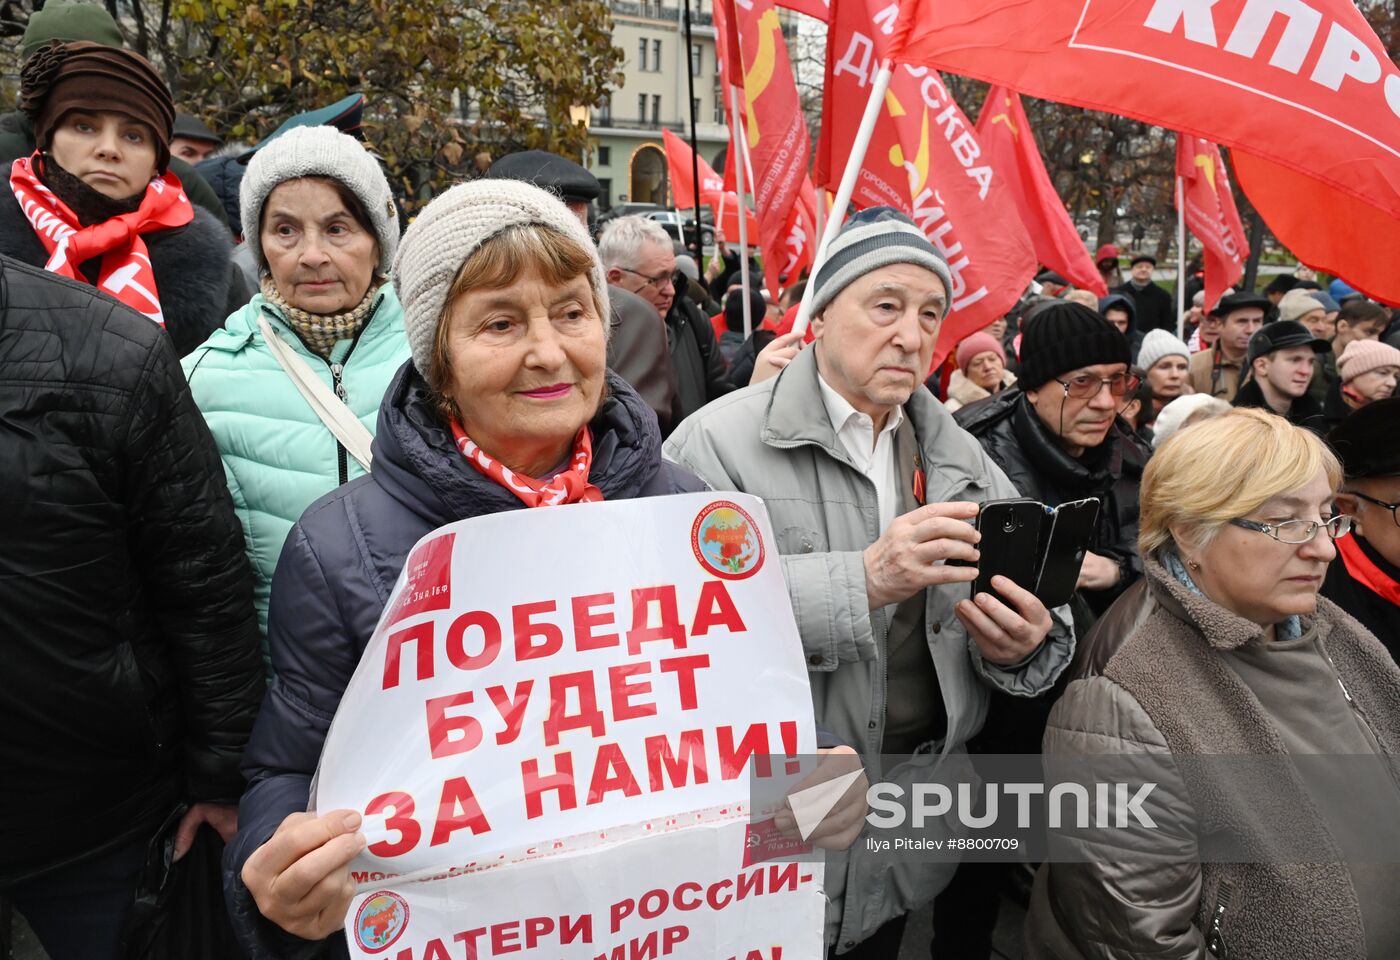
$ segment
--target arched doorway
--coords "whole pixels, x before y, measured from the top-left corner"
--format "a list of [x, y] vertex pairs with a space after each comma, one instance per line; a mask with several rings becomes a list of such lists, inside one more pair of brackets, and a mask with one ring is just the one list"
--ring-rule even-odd
[[662, 149], [654, 144], [643, 144], [634, 151], [630, 160], [629, 177], [631, 202], [652, 203], [663, 206], [668, 204], [667, 195], [668, 189], [666, 160]]

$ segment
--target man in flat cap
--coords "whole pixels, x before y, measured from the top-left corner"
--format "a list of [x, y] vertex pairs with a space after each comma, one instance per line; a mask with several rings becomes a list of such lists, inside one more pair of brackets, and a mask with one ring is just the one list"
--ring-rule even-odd
[[1315, 336], [1304, 324], [1295, 320], [1280, 320], [1264, 326], [1250, 337], [1246, 358], [1246, 367], [1249, 379], [1238, 391], [1233, 401], [1234, 406], [1268, 409], [1295, 424], [1321, 434], [1326, 430], [1322, 404], [1308, 394], [1308, 389], [1318, 356], [1331, 351], [1330, 341]]
[[559, 196], [587, 229], [590, 204], [601, 195], [601, 185], [594, 175], [577, 163], [559, 155], [540, 150], [529, 150], [506, 155], [493, 163], [484, 174], [487, 178], [516, 180], [530, 182]]
[[177, 111], [170, 148], [172, 154], [192, 164], [197, 164], [223, 145], [223, 140], [216, 134], [200, 119], [182, 111]]
[[1371, 403], [1352, 414], [1329, 434], [1327, 439], [1343, 464], [1344, 488], [1336, 497], [1339, 510], [1354, 517], [1353, 532], [1336, 542], [1338, 556], [1331, 564], [1320, 592], [1358, 620], [1384, 644], [1395, 660], [1400, 661], [1400, 435], [1395, 427], [1400, 421], [1400, 396]]

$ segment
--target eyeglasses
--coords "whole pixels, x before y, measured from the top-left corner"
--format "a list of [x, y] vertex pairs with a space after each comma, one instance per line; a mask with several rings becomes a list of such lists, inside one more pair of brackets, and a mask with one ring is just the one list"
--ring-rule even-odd
[[1400, 526], [1400, 503], [1388, 503], [1356, 491], [1345, 491], [1350, 495], [1370, 503], [1388, 510], [1392, 513], [1393, 520], [1397, 526]]
[[1326, 529], [1331, 539], [1336, 540], [1350, 532], [1353, 518], [1346, 515], [1337, 515], [1326, 521], [1290, 520], [1272, 524], [1238, 518], [1229, 520], [1230, 524], [1246, 529], [1264, 533], [1283, 543], [1290, 544], [1303, 544], [1313, 540], [1319, 529]]
[[651, 276], [626, 267], [618, 267], [622, 270], [644, 279], [643, 287], [651, 286], [659, 290], [668, 285], [675, 289], [677, 282], [675, 274], [667, 273]]
[[1114, 397], [1121, 397], [1135, 389], [1139, 384], [1140, 380], [1137, 376], [1129, 374], [1116, 374], [1112, 377], [1101, 378], [1085, 375], [1074, 377], [1067, 381], [1056, 379], [1064, 389], [1064, 395], [1078, 399], [1094, 399], [1106, 385]]

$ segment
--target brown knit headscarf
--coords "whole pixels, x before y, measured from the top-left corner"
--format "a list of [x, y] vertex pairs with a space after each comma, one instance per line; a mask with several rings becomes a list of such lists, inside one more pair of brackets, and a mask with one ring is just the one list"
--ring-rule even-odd
[[169, 162], [169, 148], [175, 116], [173, 97], [167, 85], [149, 61], [131, 50], [84, 41], [76, 42], [51, 41], [38, 48], [22, 65], [19, 107], [34, 123], [36, 145], [42, 152], [48, 150], [52, 132], [64, 115], [72, 110], [109, 111], [125, 114], [150, 127], [157, 142], [157, 173], [164, 174]]

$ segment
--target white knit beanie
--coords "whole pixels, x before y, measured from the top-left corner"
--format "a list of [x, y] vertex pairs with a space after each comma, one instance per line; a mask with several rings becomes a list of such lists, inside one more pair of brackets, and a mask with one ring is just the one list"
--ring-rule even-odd
[[590, 283], [601, 305], [604, 330], [609, 330], [611, 313], [604, 270], [587, 230], [558, 197], [532, 184], [513, 180], [480, 179], [456, 185], [430, 202], [405, 231], [391, 275], [401, 303], [415, 367], [426, 380], [429, 376], [436, 331], [445, 309], [448, 292], [463, 264], [488, 240], [511, 226], [536, 225], [547, 227], [575, 241], [593, 261], [589, 270]]
[[399, 242], [398, 216], [388, 182], [379, 164], [360, 141], [328, 125], [293, 128], [259, 149], [248, 164], [240, 186], [241, 218], [244, 238], [254, 253], [260, 268], [267, 264], [260, 242], [261, 215], [265, 201], [275, 187], [286, 181], [313, 176], [333, 178], [343, 184], [360, 200], [368, 214], [379, 245], [378, 274], [387, 276]]
[[1165, 329], [1158, 328], [1150, 331], [1144, 336], [1138, 352], [1137, 366], [1144, 371], [1150, 370], [1157, 362], [1169, 356], [1180, 356], [1189, 361], [1191, 354], [1187, 344]]

